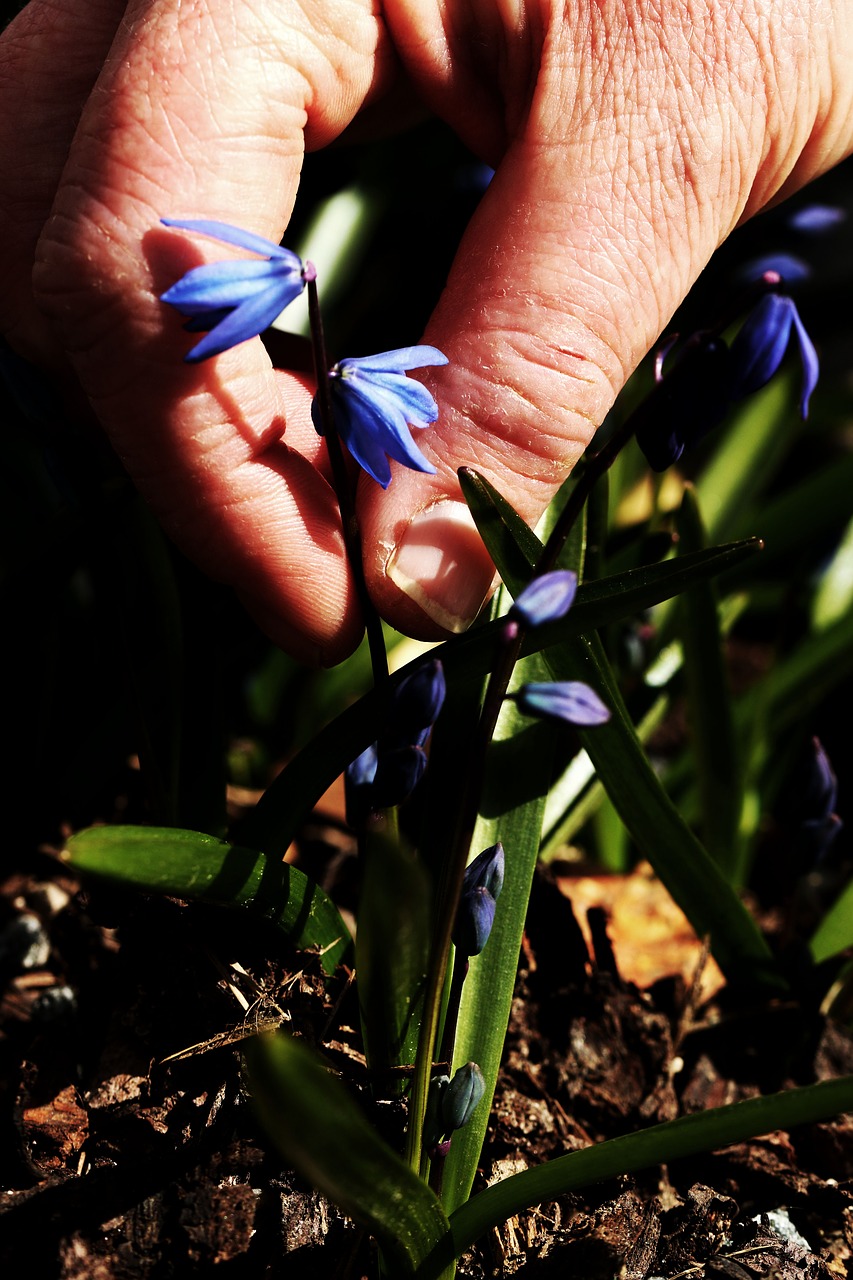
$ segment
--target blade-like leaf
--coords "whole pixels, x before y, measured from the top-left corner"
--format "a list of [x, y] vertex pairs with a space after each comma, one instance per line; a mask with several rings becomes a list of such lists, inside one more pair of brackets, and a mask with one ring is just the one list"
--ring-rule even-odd
[[[722, 632], [714, 583], [707, 580], [693, 585], [682, 594], [679, 621], [683, 641], [689, 724], [697, 766], [699, 789], [702, 800], [702, 830], [706, 847], [729, 881], [739, 887], [742, 879], [739, 832], [743, 792], [743, 773], [734, 727], [731, 698], [725, 667]], [[679, 538], [679, 552], [689, 553], [702, 549], [705, 543], [705, 532], [694, 489], [687, 485], [676, 521]]]
[[[341, 771], [376, 738], [380, 702], [372, 692], [355, 703], [322, 730], [272, 782], [245, 825], [242, 835], [248, 844], [272, 854], [284, 853], [302, 822]], [[537, 652], [560, 641], [642, 611], [684, 589], [690, 582], [720, 573], [761, 549], [759, 540], [752, 539], [607, 578], [580, 587], [571, 610], [564, 619], [537, 629], [525, 642], [524, 655]], [[401, 668], [391, 679], [395, 685], [422, 664], [439, 656], [443, 663], [449, 691], [481, 678], [491, 666], [499, 623], [483, 625], [440, 646]], [[507, 583], [516, 591], [523, 585], [517, 578]], [[521, 522], [528, 536], [540, 547], [535, 535]]]
[[489, 1229], [527, 1208], [590, 1184], [681, 1158], [725, 1147], [780, 1129], [819, 1122], [853, 1109], [853, 1076], [847, 1076], [686, 1116], [577, 1151], [512, 1176], [475, 1196], [451, 1215], [450, 1222], [457, 1257]]
[[390, 1097], [388, 1068], [414, 1064], [422, 1008], [429, 946], [430, 890], [427, 875], [418, 861], [387, 834], [372, 832], [366, 838], [356, 946], [356, 966], [365, 1050], [370, 1068], [378, 1075], [378, 1095]]
[[[699, 937], [710, 936], [712, 952], [728, 978], [738, 982], [777, 989], [785, 985], [773, 961], [768, 946], [749, 913], [666, 795], [642, 748], [598, 638], [578, 636], [548, 650], [545, 656], [553, 680], [581, 680], [591, 685], [613, 713], [609, 723], [578, 733], [610, 798], [637, 845], [688, 919]], [[512, 592], [525, 584], [519, 580], [518, 552], [509, 564], [496, 563]], [[531, 564], [538, 555], [530, 539], [538, 540], [529, 530], [520, 536], [518, 549]], [[489, 546], [490, 554], [501, 556], [504, 535]], [[510, 517], [504, 515], [502, 524], [509, 537], [517, 530]]]
[[810, 947], [813, 958], [818, 963], [830, 958], [853, 946], [853, 880], [845, 888], [821, 921], [811, 938]]
[[333, 903], [319, 887], [295, 868], [250, 849], [232, 845], [205, 834], [179, 829], [119, 825], [88, 828], [70, 837], [62, 856], [76, 872], [136, 889], [227, 906], [246, 906], [268, 918], [300, 949], [317, 949], [325, 972], [332, 973], [351, 945], [350, 935]]
[[248, 1084], [263, 1123], [282, 1153], [304, 1177], [377, 1238], [393, 1277], [412, 1276], [428, 1258], [431, 1277], [453, 1276], [447, 1220], [435, 1195], [383, 1141], [345, 1090], [304, 1046], [284, 1034], [255, 1038], [246, 1048]]

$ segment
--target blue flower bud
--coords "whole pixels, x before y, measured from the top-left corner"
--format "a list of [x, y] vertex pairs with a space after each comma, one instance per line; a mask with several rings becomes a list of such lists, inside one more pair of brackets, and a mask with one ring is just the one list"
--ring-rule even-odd
[[764, 386], [778, 370], [785, 356], [793, 333], [798, 347], [802, 371], [801, 399], [800, 404], [802, 416], [807, 417], [809, 398], [817, 383], [819, 372], [819, 364], [817, 354], [801, 320], [794, 301], [785, 295], [771, 293], [764, 296], [753, 310], [734, 340], [731, 349], [733, 380], [731, 394], [733, 399], [740, 399]]
[[557, 570], [532, 579], [518, 596], [510, 610], [510, 617], [518, 618], [529, 628], [562, 618], [571, 607], [577, 590], [577, 574], [568, 570]]
[[463, 881], [463, 893], [472, 891], [476, 888], [485, 888], [496, 901], [499, 897], [504, 883], [505, 861], [505, 851], [500, 841], [479, 854], [466, 868]]
[[371, 800], [374, 809], [388, 808], [402, 803], [411, 794], [422, 778], [427, 766], [427, 757], [423, 748], [417, 745], [412, 745], [389, 750], [379, 749], [377, 769], [373, 782]]
[[467, 1124], [485, 1092], [485, 1081], [479, 1066], [473, 1062], [468, 1062], [455, 1073], [450, 1083], [440, 1094], [440, 1112], [445, 1134], [462, 1128]]
[[354, 829], [358, 829], [374, 810], [379, 807], [373, 803], [373, 783], [376, 775], [378, 762], [378, 749], [375, 743], [364, 750], [346, 769], [344, 775], [345, 805], [347, 822]]
[[672, 368], [658, 381], [642, 407], [640, 424], [636, 432], [637, 442], [653, 470], [662, 472], [677, 461], [685, 450], [693, 447], [722, 421], [730, 405], [731, 357], [726, 343], [721, 339], [698, 334], [685, 343]]
[[787, 220], [789, 226], [796, 231], [806, 235], [821, 234], [832, 229], [847, 218], [846, 211], [842, 208], [815, 203], [806, 205], [789, 216]]
[[479, 955], [486, 945], [494, 923], [496, 904], [495, 898], [483, 886], [461, 894], [452, 936], [453, 943], [461, 956], [468, 957]]
[[808, 765], [801, 776], [802, 788], [798, 806], [801, 816], [797, 838], [801, 850], [810, 862], [818, 863], [824, 858], [843, 825], [842, 821], [835, 811], [837, 796], [837, 780], [830, 761], [819, 739], [815, 737], [811, 741]]
[[594, 691], [582, 681], [550, 682], [526, 684], [511, 696], [526, 714], [540, 718], [555, 718], [580, 727], [592, 727], [606, 723], [610, 718], [611, 713]]
[[404, 742], [414, 742], [423, 747], [429, 731], [438, 717], [446, 697], [446, 683], [442, 663], [436, 659], [420, 667], [397, 686], [393, 694], [388, 735]]

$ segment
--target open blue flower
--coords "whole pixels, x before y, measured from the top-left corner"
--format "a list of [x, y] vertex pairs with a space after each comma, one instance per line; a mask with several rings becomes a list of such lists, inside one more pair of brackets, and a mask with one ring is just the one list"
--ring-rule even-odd
[[261, 259], [245, 259], [205, 265], [192, 269], [160, 297], [189, 319], [185, 327], [190, 332], [204, 332], [208, 334], [184, 357], [188, 362], [195, 363], [214, 356], [263, 332], [302, 291], [305, 284], [303, 264], [296, 254], [260, 236], [218, 221], [163, 218], [164, 225], [202, 234], [260, 255]]
[[[423, 384], [406, 376], [406, 370], [447, 363], [447, 357], [433, 346], [420, 345], [361, 358], [347, 358], [337, 363], [329, 372], [336, 428], [350, 453], [359, 465], [385, 489], [392, 480], [388, 457], [411, 469], [432, 474], [436, 471], [415, 444], [409, 428], [427, 428], [438, 418], [438, 408], [431, 394]], [[319, 435], [324, 433], [316, 398], [312, 406], [312, 418]]]

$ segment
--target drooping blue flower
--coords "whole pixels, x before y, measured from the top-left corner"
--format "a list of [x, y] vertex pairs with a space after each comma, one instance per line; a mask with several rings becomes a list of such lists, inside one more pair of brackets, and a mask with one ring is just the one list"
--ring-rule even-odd
[[610, 711], [591, 687], [580, 681], [530, 683], [523, 686], [511, 696], [525, 713], [538, 718], [549, 718], [558, 719], [579, 727], [592, 727], [606, 723], [610, 718]]
[[486, 945], [493, 926], [497, 900], [503, 887], [505, 858], [503, 847], [500, 842], [478, 855], [466, 869], [452, 936], [453, 943], [460, 955], [467, 957], [479, 955]]
[[520, 619], [526, 626], [533, 627], [562, 618], [571, 607], [577, 590], [577, 574], [569, 570], [555, 570], [532, 579], [515, 600], [510, 610], [510, 616]]
[[798, 348], [802, 372], [800, 407], [803, 418], [807, 416], [809, 399], [818, 381], [819, 365], [817, 354], [792, 299], [786, 295], [770, 293], [764, 296], [752, 311], [734, 340], [731, 347], [733, 382], [731, 394], [735, 401], [765, 386], [781, 366], [793, 335]]
[[190, 332], [208, 333], [185, 357], [186, 362], [195, 363], [209, 358], [262, 333], [302, 291], [305, 284], [303, 263], [296, 254], [258, 235], [218, 221], [163, 218], [164, 225], [201, 234], [244, 249], [261, 256], [255, 259], [243, 259], [205, 265], [192, 269], [160, 297], [189, 319], [185, 327]]
[[[348, 358], [340, 361], [329, 372], [333, 408], [337, 430], [355, 461], [385, 489], [392, 479], [388, 458], [392, 458], [408, 468], [431, 474], [436, 472], [412, 440], [410, 428], [426, 428], [437, 420], [438, 410], [435, 400], [423, 384], [406, 376], [406, 370], [447, 363], [447, 357], [434, 347], [421, 345], [361, 358]], [[324, 433], [316, 396], [312, 408], [312, 418], [319, 435]]]

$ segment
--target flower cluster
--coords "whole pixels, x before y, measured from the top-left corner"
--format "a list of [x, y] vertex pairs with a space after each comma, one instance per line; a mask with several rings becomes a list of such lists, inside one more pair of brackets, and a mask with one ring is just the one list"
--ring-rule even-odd
[[[260, 257], [205, 265], [192, 269], [160, 297], [187, 318], [186, 330], [207, 335], [188, 352], [184, 359], [197, 364], [262, 333], [314, 278], [314, 269], [289, 250], [255, 234], [218, 221], [163, 218], [164, 225], [201, 234], [252, 252]], [[365, 357], [341, 359], [328, 373], [336, 429], [356, 462], [385, 489], [391, 481], [390, 457], [408, 468], [431, 474], [436, 471], [413, 441], [409, 428], [425, 428], [436, 422], [439, 407], [425, 385], [405, 375], [410, 369], [447, 364], [447, 357], [435, 347], [419, 345]], [[312, 403], [312, 418], [319, 435], [326, 433], [317, 396]]]

